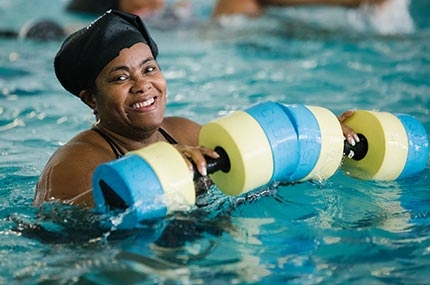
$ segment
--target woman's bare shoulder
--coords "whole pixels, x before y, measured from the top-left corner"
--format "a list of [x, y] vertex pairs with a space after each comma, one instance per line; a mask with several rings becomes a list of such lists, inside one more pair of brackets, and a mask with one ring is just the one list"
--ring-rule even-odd
[[161, 126], [164, 130], [168, 132], [178, 143], [186, 145], [198, 145], [198, 138], [201, 127], [201, 125], [196, 122], [186, 118], [180, 117], [166, 117], [163, 122]]
[[[63, 146], [56, 150], [46, 165], [40, 176], [36, 189], [36, 194], [34, 204], [39, 205], [45, 201], [69, 201], [91, 190], [92, 175], [96, 167], [105, 162], [113, 160], [112, 152], [106, 144], [98, 137], [97, 133], [90, 131], [84, 131], [73, 138]], [[92, 198], [91, 195], [81, 204], [92, 204]]]
[[96, 132], [89, 130], [80, 133], [74, 137], [72, 139], [62, 146], [54, 153], [53, 158], [57, 157], [61, 157], [61, 159], [69, 158], [74, 159], [78, 157], [87, 158], [92, 159], [99, 158], [104, 161], [113, 159], [112, 154], [108, 146], [100, 136]]

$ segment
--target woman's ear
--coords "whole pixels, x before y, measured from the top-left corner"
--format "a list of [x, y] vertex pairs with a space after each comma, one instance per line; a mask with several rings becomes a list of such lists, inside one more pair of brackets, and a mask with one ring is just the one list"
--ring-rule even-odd
[[82, 90], [79, 94], [80, 99], [87, 105], [92, 109], [95, 110], [96, 106], [96, 102], [94, 93], [93, 93], [88, 90]]

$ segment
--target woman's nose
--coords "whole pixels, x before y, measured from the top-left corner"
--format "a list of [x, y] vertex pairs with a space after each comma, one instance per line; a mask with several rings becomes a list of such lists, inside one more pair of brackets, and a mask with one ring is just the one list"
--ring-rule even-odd
[[151, 84], [149, 80], [144, 77], [145, 76], [139, 75], [141, 76], [136, 76], [132, 88], [131, 92], [134, 93], [144, 93], [149, 89], [151, 88]]

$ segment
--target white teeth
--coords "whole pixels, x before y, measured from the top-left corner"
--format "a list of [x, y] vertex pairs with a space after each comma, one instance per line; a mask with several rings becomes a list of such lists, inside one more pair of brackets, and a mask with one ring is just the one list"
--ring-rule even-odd
[[131, 108], [136, 109], [143, 108], [152, 104], [156, 101], [155, 100], [153, 97], [145, 101], [132, 104], [131, 107]]

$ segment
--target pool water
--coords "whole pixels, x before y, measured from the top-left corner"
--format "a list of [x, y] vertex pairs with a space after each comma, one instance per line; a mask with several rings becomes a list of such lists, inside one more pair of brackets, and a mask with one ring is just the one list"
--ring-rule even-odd
[[[239, 197], [227, 197], [215, 187], [199, 199], [193, 211], [170, 216], [138, 230], [124, 232], [103, 230], [92, 212], [57, 204], [48, 204], [40, 208], [32, 207], [35, 183], [52, 152], [80, 131], [90, 127], [93, 119], [91, 111], [61, 87], [53, 75], [52, 60], [61, 42], [40, 42], [16, 39], [0, 39], [0, 284], [369, 284], [427, 284], [430, 265], [430, 163], [419, 176], [392, 182], [361, 181], [350, 177], [340, 170], [327, 181], [298, 183], [293, 185], [269, 186]], [[349, 109], [367, 109], [410, 114], [419, 119], [430, 134], [430, 3], [425, 0], [410, 1], [409, 13], [398, 13], [406, 2], [395, 0], [396, 22], [368, 10], [348, 10], [337, 8], [303, 8], [273, 9], [260, 19], [229, 18], [216, 23], [208, 21], [212, 1], [196, 1], [194, 17], [179, 24], [154, 20], [148, 23], [160, 49], [159, 62], [168, 82], [168, 114], [188, 117], [203, 124], [216, 118], [265, 100], [294, 104], [316, 105], [328, 108], [337, 114]], [[63, 11], [64, 1], [36, 0], [0, 0], [0, 29], [17, 29], [29, 20], [48, 16], [67, 26], [89, 20]]]

